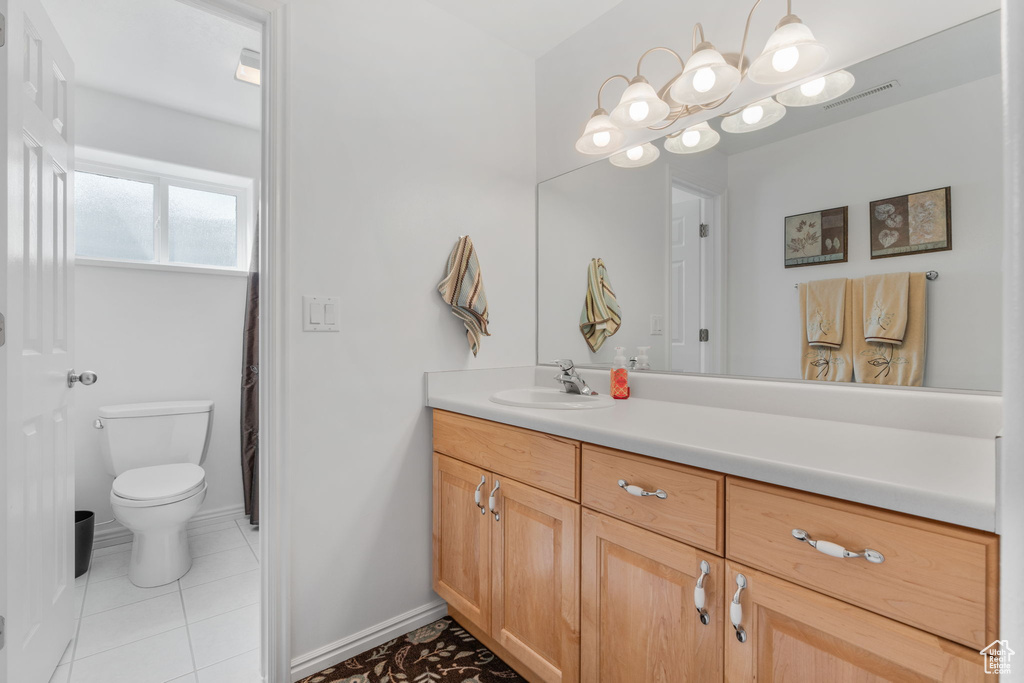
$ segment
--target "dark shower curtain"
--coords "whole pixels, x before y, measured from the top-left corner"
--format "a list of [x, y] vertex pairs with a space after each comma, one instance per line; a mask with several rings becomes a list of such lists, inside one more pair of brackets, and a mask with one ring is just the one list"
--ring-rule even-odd
[[259, 525], [259, 463], [258, 452], [259, 414], [258, 402], [259, 360], [259, 219], [257, 215], [255, 231], [255, 241], [250, 264], [244, 324], [241, 393], [241, 458], [243, 485], [244, 507], [252, 525]]

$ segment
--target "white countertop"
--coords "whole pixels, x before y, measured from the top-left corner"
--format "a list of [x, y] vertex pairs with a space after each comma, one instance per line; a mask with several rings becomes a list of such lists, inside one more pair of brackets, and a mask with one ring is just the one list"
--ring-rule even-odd
[[506, 406], [489, 401], [491, 393], [508, 385], [469, 390], [448, 381], [446, 386], [428, 388], [428, 406], [679, 463], [988, 531], [995, 531], [996, 451], [994, 438], [931, 432], [631, 397], [605, 409], [572, 411]]

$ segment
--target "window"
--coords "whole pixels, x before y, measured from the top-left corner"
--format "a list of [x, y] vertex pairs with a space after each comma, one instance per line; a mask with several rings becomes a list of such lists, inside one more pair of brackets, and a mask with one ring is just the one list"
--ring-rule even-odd
[[248, 205], [251, 194], [251, 184], [240, 181], [237, 185], [209, 182], [204, 179], [144, 173], [124, 168], [81, 162], [75, 176], [76, 256], [87, 263], [151, 265], [246, 270], [248, 266]]

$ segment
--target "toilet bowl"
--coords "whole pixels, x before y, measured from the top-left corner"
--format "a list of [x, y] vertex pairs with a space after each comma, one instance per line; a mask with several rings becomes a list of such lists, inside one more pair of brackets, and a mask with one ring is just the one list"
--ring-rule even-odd
[[209, 401], [179, 401], [101, 407], [95, 426], [102, 431], [101, 449], [108, 472], [115, 476], [109, 497], [115, 519], [132, 532], [134, 539], [128, 574], [129, 581], [140, 587], [152, 587], [174, 582], [190, 570], [192, 562], [187, 535], [187, 525], [206, 499], [207, 487], [202, 463], [206, 457], [212, 424], [213, 403]]
[[203, 468], [192, 464], [168, 464], [128, 470], [115, 479], [110, 496], [114, 517], [135, 535], [128, 572], [130, 582], [140, 587], [153, 587], [173, 582], [188, 572], [192, 563], [187, 536], [187, 524], [205, 500], [207, 488]]

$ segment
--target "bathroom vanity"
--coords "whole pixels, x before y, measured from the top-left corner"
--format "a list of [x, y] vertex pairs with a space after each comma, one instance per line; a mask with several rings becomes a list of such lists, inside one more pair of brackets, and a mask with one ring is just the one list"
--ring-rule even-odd
[[[998, 637], [998, 538], [983, 490], [993, 486], [994, 440], [914, 431], [901, 435], [889, 427], [857, 425], [854, 449], [884, 434], [888, 443], [856, 471], [843, 471], [823, 452], [816, 472], [801, 450], [818, 448], [818, 430], [848, 437], [844, 422], [635, 398], [603, 410], [571, 412], [497, 406], [484, 393], [428, 374], [428, 403], [433, 410], [433, 586], [459, 622], [530, 681], [903, 680], [967, 681], [985, 679], [981, 650]], [[640, 387], [656, 394], [659, 383], [714, 380], [661, 376]], [[802, 440], [785, 442], [782, 435], [801, 419]], [[932, 411], [941, 414], [946, 395], [920, 395], [910, 400], [936, 400]], [[998, 398], [964, 395], [959, 409]], [[920, 485], [908, 486], [899, 478], [917, 467]], [[661, 434], [651, 430], [670, 414], [677, 417]], [[728, 444], [758, 443], [744, 454]], [[883, 463], [899, 450], [908, 462]], [[740, 434], [721, 434], [725, 420]], [[778, 383], [776, 393], [802, 389]], [[750, 382], [751, 402], [762, 387]], [[792, 457], [776, 453], [781, 442]]]

